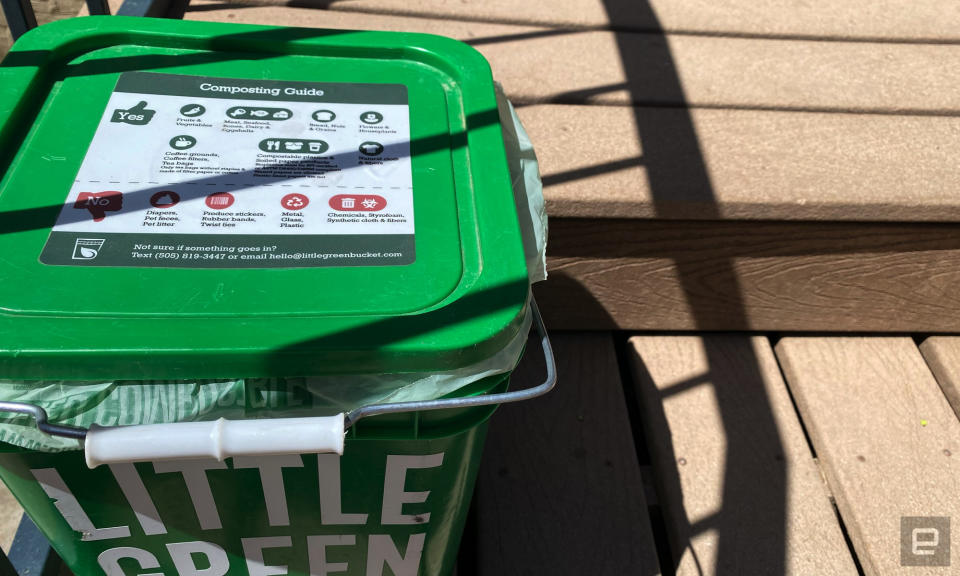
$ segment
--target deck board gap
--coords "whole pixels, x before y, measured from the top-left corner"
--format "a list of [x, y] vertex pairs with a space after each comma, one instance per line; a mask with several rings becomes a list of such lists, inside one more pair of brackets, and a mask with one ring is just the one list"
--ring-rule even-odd
[[[811, 456], [818, 469], [826, 491], [832, 502], [833, 496], [828, 484], [825, 479], [814, 443], [813, 443], [802, 414], [798, 407], [795, 397], [780, 360], [775, 353], [774, 355], [779, 373], [782, 380], [795, 415], [798, 421]], [[772, 350], [776, 347], [779, 338], [768, 338]]]

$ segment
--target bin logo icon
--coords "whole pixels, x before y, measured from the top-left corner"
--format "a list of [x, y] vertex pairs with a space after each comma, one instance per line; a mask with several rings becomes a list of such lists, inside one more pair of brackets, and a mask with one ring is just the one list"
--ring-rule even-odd
[[111, 118], [111, 122], [116, 123], [125, 123], [138, 126], [148, 124], [154, 117], [156, 110], [146, 109], [147, 101], [141, 101], [129, 109], [118, 109], [114, 110]]
[[99, 239], [77, 238], [75, 242], [72, 258], [74, 260], [92, 260], [97, 257], [105, 241], [104, 239]]
[[121, 210], [123, 206], [123, 197], [122, 192], [115, 191], [93, 192], [81, 192], [74, 204], [74, 209], [85, 209], [90, 212], [95, 222], [101, 222], [106, 216], [106, 212], [115, 212]]

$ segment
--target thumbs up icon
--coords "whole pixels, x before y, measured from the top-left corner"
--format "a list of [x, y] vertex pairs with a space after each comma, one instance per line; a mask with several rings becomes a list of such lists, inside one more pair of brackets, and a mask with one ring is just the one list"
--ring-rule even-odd
[[147, 108], [148, 103], [146, 101], [142, 101], [128, 109], [115, 109], [111, 118], [111, 122], [118, 123], [125, 123], [133, 125], [145, 125], [149, 123], [155, 115], [156, 111]]

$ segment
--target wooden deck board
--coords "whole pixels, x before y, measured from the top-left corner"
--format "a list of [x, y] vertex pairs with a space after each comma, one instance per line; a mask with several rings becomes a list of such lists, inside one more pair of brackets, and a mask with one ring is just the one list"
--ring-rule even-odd
[[[890, 112], [960, 112], [960, 45], [902, 44], [880, 44], [757, 39], [568, 30], [320, 10], [269, 6], [186, 13], [187, 19], [210, 20], [347, 29], [367, 29], [438, 33], [470, 42], [488, 58], [496, 76], [513, 99], [520, 102], [556, 101], [616, 105], [645, 104], [673, 106]], [[212, 5], [207, 0], [193, 3], [198, 8]]]
[[[960, 517], [960, 459], [960, 424], [911, 338], [863, 338], [788, 337], [777, 343], [776, 352], [864, 570], [868, 576], [906, 573], [901, 566], [901, 517]], [[911, 575], [946, 575], [950, 568], [914, 568], [908, 569]]]
[[[547, 396], [533, 401], [504, 406], [493, 416], [475, 495], [477, 574], [503, 576], [541, 574], [651, 575], [660, 574], [611, 335], [607, 334], [555, 334], [553, 338], [560, 378], [557, 388]], [[538, 383], [543, 378], [542, 360], [530, 361], [537, 355], [528, 353], [513, 377], [515, 387]]]
[[[960, 46], [805, 42], [677, 36], [666, 41], [657, 35], [558, 31], [542, 28], [272, 6], [202, 10], [219, 4], [200, 1], [187, 16], [192, 19], [269, 24], [437, 32], [473, 43], [486, 55], [509, 96], [521, 104], [546, 100], [614, 105], [529, 105], [519, 110], [540, 153], [550, 214], [562, 217], [739, 220], [960, 221], [960, 203], [951, 191], [960, 177], [960, 117], [899, 114], [853, 114], [850, 110], [936, 112], [960, 111]], [[632, 102], [660, 103], [669, 107], [629, 107]], [[797, 110], [833, 110], [818, 113]]]
[[551, 222], [549, 254], [550, 279], [536, 289], [550, 328], [663, 330], [862, 331], [897, 332], [957, 330], [960, 299], [955, 286], [960, 285], [960, 240], [953, 225], [851, 225], [834, 223], [745, 222], [672, 222], [612, 219], [600, 225], [593, 219], [556, 219]]
[[956, 415], [960, 418], [960, 337], [951, 337], [937, 336], [928, 338], [921, 344], [920, 349], [927, 363], [938, 382], [945, 396], [952, 406]]
[[750, 574], [810, 575], [856, 575], [856, 570], [767, 340], [761, 337], [715, 336], [642, 336], [629, 339], [636, 386], [661, 497], [679, 575]]
[[[559, 217], [819, 221], [960, 221], [960, 202], [952, 192], [960, 178], [960, 128], [960, 118], [695, 109], [691, 110], [597, 106], [538, 105], [521, 107], [518, 112], [537, 148], [550, 215]], [[693, 129], [696, 139], [679, 137]]]
[[[321, 7], [336, 11], [402, 15], [479, 22], [506, 22], [563, 27], [616, 27], [629, 30], [658, 30], [715, 35], [746, 35], [887, 40], [960, 41], [960, 8], [950, 0], [919, 0], [907, 3], [894, 0], [875, 2], [839, 2], [835, 0], [814, 0], [786, 5], [780, 0], [741, 0], [719, 3], [712, 0], [558, 0], [534, 2], [517, 2], [510, 0], [486, 0], [479, 2], [440, 0], [411, 0], [400, 3], [393, 0], [353, 0], [349, 2], [332, 2], [328, 0], [296, 0], [295, 5]], [[228, 4], [288, 4], [291, 0], [233, 0]]]
[[9, 552], [11, 543], [12, 543], [21, 519], [22, 513], [22, 509], [19, 504], [4, 484], [0, 482], [0, 548], [5, 552]]

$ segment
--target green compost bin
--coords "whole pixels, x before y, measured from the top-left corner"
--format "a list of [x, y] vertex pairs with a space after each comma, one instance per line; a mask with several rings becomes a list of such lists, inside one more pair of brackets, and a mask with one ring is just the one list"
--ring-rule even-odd
[[[0, 389], [46, 409], [61, 434], [81, 436], [76, 428], [125, 425], [159, 425], [161, 431], [138, 442], [145, 452], [89, 468], [91, 437], [84, 441], [38, 437], [32, 416], [6, 414], [0, 433], [0, 476], [77, 575], [349, 574], [410, 576], [450, 574], [469, 503], [489, 416], [506, 389], [512, 364], [456, 389], [433, 390], [456, 405], [439, 410], [411, 392], [410, 375], [460, 375], [524, 341], [531, 314], [528, 276], [491, 73], [485, 60], [467, 45], [430, 35], [261, 27], [116, 17], [88, 17], [48, 24], [21, 37], [0, 67]], [[242, 423], [285, 422], [287, 417], [335, 419], [339, 409], [348, 413], [345, 445], [330, 453], [296, 449], [312, 435], [256, 436], [278, 453], [242, 454], [245, 446], [202, 457], [204, 443], [225, 430], [222, 414]], [[329, 399], [313, 380], [338, 383], [348, 399], [422, 400], [379, 414]], [[175, 442], [165, 426], [210, 426], [210, 438]], [[404, 394], [390, 393], [391, 374], [405, 384]], [[185, 451], [157, 458], [161, 446]]]

